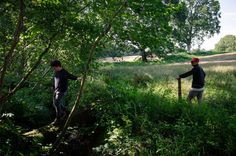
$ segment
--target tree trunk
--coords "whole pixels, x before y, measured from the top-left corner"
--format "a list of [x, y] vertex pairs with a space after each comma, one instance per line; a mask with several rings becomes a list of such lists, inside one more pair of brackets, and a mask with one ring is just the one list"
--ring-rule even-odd
[[23, 29], [24, 12], [24, 2], [23, 0], [19, 0], [19, 13], [18, 22], [13, 38], [12, 44], [10, 49], [6, 54], [5, 56], [3, 65], [1, 69], [0, 76], [0, 97], [2, 97], [2, 92], [4, 80], [7, 69], [9, 66], [11, 60], [14, 53], [14, 51], [19, 41], [20, 35]]
[[145, 50], [142, 50], [142, 61], [144, 62], [148, 62], [147, 58], [147, 54], [146, 54]]
[[[193, 31], [192, 33], [193, 29], [191, 25], [188, 31], [188, 34], [186, 42], [187, 46], [187, 51], [190, 52], [192, 47], [191, 48], [192, 43]], [[192, 23], [191, 21], [190, 23]]]
[[191, 50], [191, 43], [188, 43], [187, 46], [187, 51], [190, 52]]

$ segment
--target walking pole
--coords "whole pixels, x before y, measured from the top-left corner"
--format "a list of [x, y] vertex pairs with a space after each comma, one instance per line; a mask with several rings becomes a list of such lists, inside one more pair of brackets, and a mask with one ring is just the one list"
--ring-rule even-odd
[[178, 78], [178, 100], [181, 100], [182, 98], [181, 85], [181, 78]]

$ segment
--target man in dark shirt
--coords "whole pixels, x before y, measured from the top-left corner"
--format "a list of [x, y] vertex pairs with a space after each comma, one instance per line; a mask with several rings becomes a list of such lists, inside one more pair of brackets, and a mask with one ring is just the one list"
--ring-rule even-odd
[[51, 68], [52, 66], [55, 72], [53, 79], [53, 88], [54, 92], [53, 99], [53, 105], [55, 109], [56, 114], [56, 118], [55, 121], [63, 116], [67, 115], [66, 114], [67, 109], [65, 103], [64, 105], [65, 100], [64, 102], [65, 95], [68, 87], [68, 79], [73, 80], [79, 80], [79, 78], [71, 74], [64, 69], [62, 67], [60, 61], [56, 60], [55, 60], [51, 62]]
[[204, 71], [199, 65], [199, 59], [197, 58], [192, 58], [191, 63], [193, 67], [192, 70], [189, 71], [183, 74], [179, 75], [178, 79], [184, 78], [192, 75], [193, 78], [192, 83], [192, 87], [190, 91], [187, 99], [191, 104], [191, 102], [194, 97], [197, 97], [198, 103], [201, 103], [202, 99], [202, 97], [204, 89], [205, 77], [206, 75]]

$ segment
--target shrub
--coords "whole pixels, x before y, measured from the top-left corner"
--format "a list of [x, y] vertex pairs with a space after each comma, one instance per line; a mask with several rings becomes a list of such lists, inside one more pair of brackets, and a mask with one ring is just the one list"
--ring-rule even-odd
[[215, 50], [221, 52], [232, 52], [236, 51], [236, 36], [232, 35], [227, 35], [222, 38], [220, 40], [215, 46]]

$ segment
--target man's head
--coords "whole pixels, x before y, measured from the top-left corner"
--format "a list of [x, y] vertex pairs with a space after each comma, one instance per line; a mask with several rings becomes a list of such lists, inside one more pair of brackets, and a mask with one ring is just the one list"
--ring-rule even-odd
[[62, 69], [61, 64], [61, 62], [57, 60], [55, 60], [51, 62], [51, 68], [52, 66], [55, 71], [60, 71]]
[[191, 62], [192, 66], [197, 65], [199, 62], [199, 58], [192, 58]]

